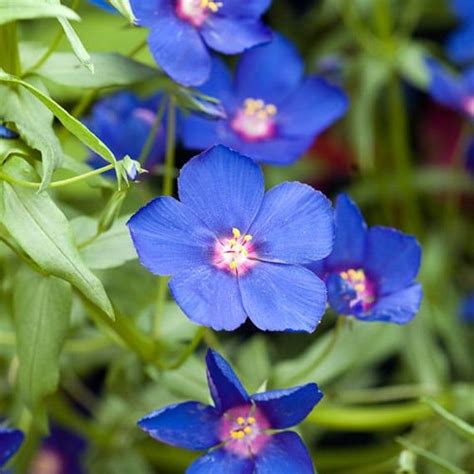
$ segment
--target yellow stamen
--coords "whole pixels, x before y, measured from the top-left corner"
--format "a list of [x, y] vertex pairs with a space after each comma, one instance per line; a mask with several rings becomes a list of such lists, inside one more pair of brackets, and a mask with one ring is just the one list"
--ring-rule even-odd
[[237, 269], [238, 265], [239, 264], [235, 261], [237, 260], [232, 260], [232, 262], [230, 262], [229, 267], [232, 271], [233, 270]]
[[256, 423], [256, 419], [253, 417], [249, 417], [247, 420], [248, 424], [250, 424], [251, 425]]
[[244, 425], [245, 423], [245, 419], [242, 417], [238, 417], [237, 420], [236, 420], [239, 425]]
[[241, 237], [241, 233], [239, 229], [234, 227], [232, 230], [233, 236], [237, 239]]
[[244, 431], [247, 435], [248, 434], [252, 433], [252, 428], [251, 428], [248, 426], [247, 425], [244, 429]]
[[244, 236], [244, 241], [248, 242], [249, 241], [253, 239], [253, 236], [248, 234]]

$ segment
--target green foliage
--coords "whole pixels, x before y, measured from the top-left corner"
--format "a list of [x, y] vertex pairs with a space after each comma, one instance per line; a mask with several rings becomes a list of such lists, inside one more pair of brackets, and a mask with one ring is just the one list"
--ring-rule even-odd
[[55, 3], [52, 3], [47, 0], [0, 0], [0, 25], [17, 20], [31, 19], [48, 17], [59, 18], [63, 18], [73, 20], [79, 20], [78, 16], [74, 11], [67, 7], [59, 4], [59, 2]]

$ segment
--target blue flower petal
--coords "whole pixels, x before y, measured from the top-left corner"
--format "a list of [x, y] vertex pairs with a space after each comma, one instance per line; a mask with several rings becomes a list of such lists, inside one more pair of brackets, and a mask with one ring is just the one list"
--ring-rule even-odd
[[272, 429], [285, 429], [297, 425], [304, 420], [323, 396], [323, 394], [315, 383], [308, 384], [283, 390], [276, 390], [254, 394], [251, 398], [269, 421]]
[[208, 406], [198, 402], [191, 401], [182, 403], [171, 405], [151, 413], [140, 420], [138, 424], [142, 430], [146, 432], [155, 439], [171, 445], [183, 448], [197, 450], [210, 448], [220, 443], [218, 433], [220, 422], [220, 415], [214, 407]]
[[110, 12], [116, 12], [115, 8], [110, 5], [106, 0], [89, 0], [89, 2], [101, 8]]
[[358, 269], [363, 265], [367, 227], [363, 217], [357, 206], [350, 198], [347, 194], [340, 194], [337, 199], [335, 209], [335, 240], [333, 250], [331, 254], [326, 260], [326, 269], [345, 270], [349, 268]]
[[244, 405], [249, 403], [249, 397], [245, 389], [236, 375], [234, 371], [224, 358], [219, 354], [211, 349], [209, 349], [206, 354], [207, 372], [209, 388], [217, 410], [222, 413], [232, 408]]
[[474, 61], [474, 20], [461, 27], [449, 36], [446, 48], [450, 58], [457, 63], [464, 64]]
[[304, 474], [314, 474], [314, 470], [311, 458], [301, 438], [294, 432], [289, 431], [273, 435], [268, 443], [256, 458], [255, 465], [255, 474], [287, 474], [291, 473]]
[[380, 227], [371, 227], [367, 234], [367, 238], [366, 259], [364, 264], [364, 268], [377, 286], [377, 292], [379, 296], [389, 294], [402, 289], [413, 283], [419, 270], [421, 258], [421, 249], [415, 237], [407, 235], [395, 229]]
[[448, 72], [440, 63], [433, 59], [426, 60], [426, 62], [430, 75], [429, 93], [438, 102], [455, 109], [460, 109], [462, 106], [462, 100], [464, 92], [461, 81]]
[[209, 77], [211, 70], [211, 57], [197, 30], [189, 23], [181, 20], [172, 14], [158, 16], [151, 27], [148, 39], [150, 50], [159, 66], [175, 81], [185, 86], [197, 86], [203, 84]]
[[354, 304], [354, 300], [357, 298], [357, 294], [353, 286], [343, 279], [339, 273], [330, 273], [326, 280], [329, 304], [333, 310], [342, 315], [352, 315], [356, 316], [360, 314], [364, 313], [363, 303]]
[[193, 114], [183, 120], [181, 127], [181, 135], [184, 146], [189, 149], [202, 150], [214, 145], [221, 143], [218, 133], [218, 124], [216, 121], [203, 118]]
[[18, 450], [23, 442], [24, 437], [23, 433], [19, 430], [15, 429], [4, 428], [0, 428], [0, 467], [4, 465]]
[[320, 322], [326, 307], [326, 289], [324, 283], [313, 273], [304, 267], [291, 265], [259, 262], [238, 278], [244, 307], [249, 317], [256, 326], [262, 330], [281, 331], [301, 331], [312, 332]]
[[238, 94], [242, 101], [248, 98], [262, 99], [266, 102], [278, 105], [284, 100], [298, 87], [303, 77], [304, 65], [294, 45], [280, 35], [274, 35], [273, 41], [269, 44], [257, 47], [245, 53], [241, 58], [238, 64], [236, 74], [236, 82]]
[[140, 209], [128, 222], [129, 229], [136, 249], [141, 262], [152, 273], [160, 275], [168, 275], [190, 267], [195, 267], [206, 264], [210, 261], [209, 250], [217, 238], [185, 205], [170, 197], [159, 197]]
[[221, 237], [231, 236], [233, 227], [238, 228], [242, 233], [246, 233], [251, 223], [254, 219], [260, 207], [264, 192], [264, 183], [262, 171], [252, 159], [241, 155], [223, 146], [216, 146], [192, 159], [184, 166], [178, 179], [179, 193], [181, 201], [192, 209], [199, 218]]
[[186, 474], [240, 474], [253, 474], [254, 470], [254, 463], [252, 459], [238, 456], [222, 447], [218, 449], [214, 450], [199, 458], [190, 465], [186, 471]]
[[474, 19], [474, 3], [470, 0], [452, 0], [452, 7], [454, 11], [460, 18], [467, 19]]
[[327, 256], [332, 250], [334, 234], [333, 215], [330, 201], [320, 192], [305, 184], [294, 182], [287, 182], [276, 186], [266, 193], [260, 210], [249, 230], [255, 244], [255, 252], [260, 260], [296, 264], [307, 264], [321, 259]]
[[140, 26], [150, 26], [154, 24], [157, 18], [162, 17], [169, 16], [173, 14], [171, 2], [168, 0], [130, 0], [130, 4], [135, 17], [136, 17], [136, 24]]
[[276, 122], [281, 134], [288, 136], [315, 136], [332, 124], [346, 112], [349, 103], [346, 95], [340, 87], [332, 85], [323, 78], [311, 77], [306, 79], [300, 87], [279, 106], [276, 118]]
[[234, 330], [246, 320], [247, 316], [242, 304], [237, 278], [228, 272], [218, 269], [211, 265], [198, 265], [175, 273], [169, 283], [170, 290], [177, 303], [186, 315], [193, 321], [199, 324], [210, 327], [216, 330]]
[[357, 319], [372, 321], [384, 321], [399, 324], [405, 324], [411, 321], [418, 311], [420, 306], [423, 295], [421, 285], [415, 284], [407, 288], [379, 298], [367, 317], [360, 317]]
[[247, 0], [243, 3], [242, 0], [226, 0], [222, 5], [219, 10], [219, 14], [227, 16], [231, 16], [249, 18], [256, 18], [260, 16], [267, 10], [271, 3], [271, 0]]
[[237, 54], [262, 43], [269, 42], [272, 38], [272, 33], [270, 29], [261, 22], [252, 18], [248, 19], [242, 18], [232, 18], [219, 15], [211, 15], [202, 26], [200, 31], [204, 40], [209, 47], [224, 54]]

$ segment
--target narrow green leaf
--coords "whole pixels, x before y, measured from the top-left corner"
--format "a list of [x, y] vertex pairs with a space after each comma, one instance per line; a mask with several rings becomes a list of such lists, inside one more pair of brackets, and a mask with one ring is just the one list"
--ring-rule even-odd
[[72, 20], [80, 20], [79, 16], [74, 11], [67, 7], [59, 4], [57, 5], [40, 0], [0, 0], [0, 24], [3, 24], [18, 20], [52, 17], [65, 18]]
[[82, 260], [77, 249], [73, 243], [71, 231], [68, 221], [46, 192], [39, 194], [33, 190], [4, 183], [2, 223], [25, 252], [46, 272], [55, 275], [68, 281], [80, 291], [88, 299], [102, 309], [108, 315], [113, 318], [113, 309], [101, 282], [87, 267]]
[[88, 69], [90, 73], [94, 74], [94, 66], [91, 61], [91, 57], [85, 48], [81, 41], [79, 37], [69, 22], [66, 18], [58, 18], [59, 23], [60, 23], [71, 46], [73, 50], [75, 55], [81, 64]]
[[[107, 146], [86, 127], [78, 120], [57, 103], [38, 89], [29, 83], [22, 80], [14, 76], [8, 74], [0, 70], [0, 83], [19, 85], [25, 88], [34, 96], [44, 104], [56, 117], [70, 133], [77, 137], [80, 141], [107, 161], [115, 164], [116, 160], [113, 154]], [[120, 175], [116, 178], [120, 181]]]
[[436, 413], [446, 421], [449, 426], [450, 426], [460, 434], [469, 440], [474, 442], [474, 427], [460, 418], [451, 413], [444, 408], [431, 398], [425, 398], [421, 401], [423, 401], [429, 405], [433, 410]]
[[448, 461], [427, 450], [416, 445], [404, 438], [400, 437], [396, 439], [397, 442], [407, 449], [420, 456], [430, 461], [440, 467], [444, 469], [453, 474], [467, 474], [467, 472], [455, 466]]
[[72, 293], [70, 284], [63, 280], [52, 276], [43, 276], [31, 270], [25, 266], [20, 269], [15, 278], [13, 301], [17, 346], [17, 352], [20, 364], [18, 371], [18, 384], [21, 398], [33, 409], [47, 395], [55, 392], [59, 382], [59, 356], [68, 329], [72, 299]]

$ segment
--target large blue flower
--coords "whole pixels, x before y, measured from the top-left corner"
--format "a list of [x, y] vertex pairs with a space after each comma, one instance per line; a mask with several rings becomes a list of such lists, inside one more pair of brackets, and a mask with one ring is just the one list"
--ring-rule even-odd
[[[156, 95], [145, 100], [129, 92], [119, 92], [96, 103], [90, 115], [85, 121], [86, 125], [107, 145], [118, 159], [128, 155], [135, 160], [139, 158], [155, 122], [160, 96]], [[165, 136], [164, 127], [160, 126], [150, 152], [143, 166], [147, 169], [151, 169], [156, 164], [163, 160], [165, 145]], [[90, 164], [96, 168], [106, 164], [103, 159], [95, 154], [91, 154]]]
[[138, 422], [139, 426], [151, 436], [162, 442], [187, 449], [201, 450], [213, 448], [205, 455], [197, 459], [187, 470], [186, 474], [290, 474], [312, 474], [314, 471], [311, 459], [300, 437], [294, 431], [282, 431], [276, 434], [270, 430], [282, 430], [296, 425], [302, 422], [324, 395], [314, 383], [282, 390], [270, 391], [249, 396], [234, 372], [225, 360], [216, 352], [209, 350], [206, 357], [209, 388], [215, 406], [205, 405], [195, 401], [191, 401], [168, 406], [149, 414]]
[[151, 52], [159, 66], [176, 81], [186, 86], [195, 86], [204, 83], [209, 77], [211, 69], [211, 56], [208, 48], [227, 54], [236, 54], [254, 46], [271, 40], [271, 31], [261, 22], [260, 18], [270, 4], [271, 0], [224, 0], [220, 1], [208, 0], [131, 0], [131, 5], [139, 25], [149, 28], [150, 32], [148, 40]]
[[0, 467], [2, 467], [18, 450], [23, 442], [24, 436], [22, 432], [16, 429], [2, 428], [0, 426]]
[[458, 28], [449, 38], [446, 46], [449, 57], [454, 61], [460, 64], [466, 64], [470, 62], [474, 62], [474, 2], [471, 0], [452, 0], [452, 6], [454, 11], [458, 17], [462, 22]]
[[211, 121], [192, 115], [183, 123], [183, 140], [186, 147], [194, 149], [203, 149], [219, 142], [261, 162], [277, 164], [288, 164], [299, 158], [314, 141], [315, 136], [343, 115], [348, 105], [348, 99], [340, 88], [330, 84], [323, 78], [303, 76], [304, 66], [303, 62], [293, 45], [281, 36], [276, 36], [270, 44], [255, 48], [243, 55], [238, 64], [234, 82], [227, 69], [221, 61], [214, 59], [211, 78], [201, 89], [204, 93], [219, 98], [227, 113], [227, 119], [216, 121]]
[[351, 315], [365, 321], [383, 321], [401, 324], [409, 322], [419, 309], [422, 296], [421, 286], [414, 281], [420, 268], [421, 249], [415, 238], [391, 228], [377, 227], [368, 228], [357, 206], [347, 195], [343, 194], [338, 197], [335, 209], [335, 239], [333, 253], [322, 262], [311, 267], [318, 275], [326, 281], [329, 303], [334, 310], [343, 315]]
[[322, 259], [331, 252], [333, 240], [333, 216], [330, 203], [324, 195], [309, 186], [297, 182], [280, 184], [264, 194], [264, 183], [262, 171], [252, 160], [220, 145], [197, 156], [183, 167], [178, 181], [180, 201], [167, 197], [159, 197], [137, 212], [128, 223], [135, 246], [142, 264], [155, 274], [172, 276], [169, 284], [172, 295], [185, 314], [195, 322], [220, 330], [234, 330], [249, 317], [256, 326], [264, 330], [286, 330], [313, 331], [324, 313], [326, 302], [326, 291], [323, 282], [302, 265]]
[[442, 104], [459, 111], [471, 120], [474, 120], [474, 68], [467, 70], [464, 74], [457, 77], [452, 74], [443, 67], [440, 63], [433, 59], [428, 59], [427, 64], [430, 75], [429, 92], [435, 101]]

